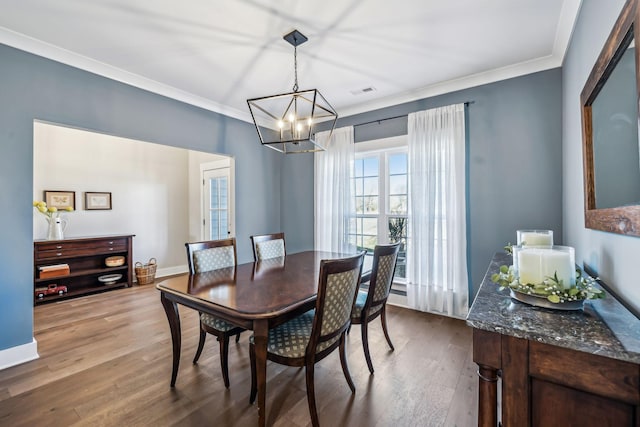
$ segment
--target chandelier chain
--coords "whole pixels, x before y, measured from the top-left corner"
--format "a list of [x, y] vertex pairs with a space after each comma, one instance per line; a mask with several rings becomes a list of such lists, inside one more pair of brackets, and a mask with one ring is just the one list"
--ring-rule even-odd
[[294, 46], [294, 81], [293, 92], [297, 92], [298, 90], [298, 84], [297, 65], [297, 46]]

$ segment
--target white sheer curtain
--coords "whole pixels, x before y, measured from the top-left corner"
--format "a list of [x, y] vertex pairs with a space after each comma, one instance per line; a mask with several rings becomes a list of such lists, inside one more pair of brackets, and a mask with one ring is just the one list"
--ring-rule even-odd
[[465, 117], [464, 104], [458, 104], [409, 114], [408, 119], [408, 137], [409, 213], [408, 217], [409, 237], [407, 244], [407, 294], [409, 306], [416, 309], [461, 318], [466, 317], [468, 310], [468, 283], [466, 255]]
[[351, 178], [354, 161], [354, 135], [353, 126], [334, 129], [329, 142], [329, 132], [319, 132], [315, 138], [324, 146], [328, 147], [326, 151], [314, 153], [315, 181], [315, 246], [316, 250], [346, 253], [352, 252], [348, 240], [349, 220], [355, 216], [355, 206], [351, 189], [353, 182]]

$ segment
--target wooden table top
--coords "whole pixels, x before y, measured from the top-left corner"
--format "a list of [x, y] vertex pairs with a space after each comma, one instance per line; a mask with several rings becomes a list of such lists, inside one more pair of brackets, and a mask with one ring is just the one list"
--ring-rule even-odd
[[162, 281], [155, 286], [158, 290], [185, 298], [194, 303], [210, 307], [238, 318], [246, 319], [273, 318], [298, 307], [312, 303], [316, 298], [319, 272], [321, 260], [341, 258], [349, 255], [329, 252], [307, 251], [276, 258], [242, 264], [232, 267], [191, 275], [179, 276]]

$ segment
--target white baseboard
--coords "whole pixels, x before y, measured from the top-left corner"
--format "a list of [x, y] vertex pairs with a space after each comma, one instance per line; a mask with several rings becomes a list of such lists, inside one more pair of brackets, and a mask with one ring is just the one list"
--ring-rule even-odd
[[39, 355], [37, 351], [37, 342], [34, 337], [31, 343], [12, 347], [4, 350], [0, 350], [0, 370], [2, 370], [17, 365], [33, 360], [38, 359]]

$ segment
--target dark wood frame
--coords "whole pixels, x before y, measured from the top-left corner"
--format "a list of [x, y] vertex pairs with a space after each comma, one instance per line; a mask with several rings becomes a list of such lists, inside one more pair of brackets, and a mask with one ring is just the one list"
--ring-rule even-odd
[[[322, 260], [320, 264], [320, 268], [317, 299], [311, 334], [304, 356], [296, 358], [280, 356], [267, 351], [266, 358], [277, 363], [289, 366], [305, 367], [307, 398], [313, 427], [319, 426], [319, 420], [315, 401], [314, 384], [314, 369], [315, 363], [323, 359], [330, 354], [338, 347], [343, 373], [352, 393], [355, 393], [355, 386], [350, 375], [346, 354], [346, 332], [350, 324], [349, 318], [342, 325], [332, 332], [325, 335], [321, 333], [327, 289], [327, 280], [329, 275], [360, 269], [351, 301], [351, 307], [355, 303], [362, 270], [364, 252], [356, 256], [342, 259]], [[255, 345], [250, 342], [251, 378], [250, 404], [254, 402], [257, 394], [256, 355]], [[320, 352], [316, 351], [317, 345], [340, 336], [338, 340]]]
[[[112, 210], [112, 192], [85, 192], [84, 205], [84, 210]], [[89, 202], [91, 196], [102, 195], [106, 197], [108, 202], [108, 207], [92, 207]]]
[[[588, 228], [627, 235], [640, 236], [640, 205], [600, 209], [596, 209], [593, 145], [592, 104], [612, 72], [629, 43], [629, 39], [634, 37], [637, 43], [640, 39], [640, 25], [633, 25], [640, 22], [639, 15], [638, 0], [628, 0], [625, 4], [589, 76], [580, 97], [582, 112], [583, 157], [585, 226]], [[636, 47], [636, 90], [640, 100], [640, 53]]]
[[[386, 340], [392, 351], [395, 350], [388, 333], [386, 318], [386, 304], [392, 284], [395, 273], [400, 244], [400, 242], [388, 245], [376, 245], [374, 251], [374, 255], [368, 291], [366, 300], [359, 317], [352, 317], [351, 324], [360, 324], [363, 348], [367, 365], [371, 374], [373, 374], [374, 370], [371, 359], [368, 342], [368, 323], [380, 316], [383, 330]], [[385, 256], [394, 255], [395, 259], [392, 273], [389, 282], [385, 283], [378, 280], [378, 268], [379, 258]], [[377, 300], [373, 299], [378, 286], [385, 286], [386, 290], [384, 298]], [[382, 308], [376, 312], [370, 313], [370, 309], [381, 304]]]
[[[43, 194], [43, 199], [46, 204], [48, 208], [51, 207], [55, 207], [59, 209], [62, 209], [69, 206], [75, 211], [75, 191], [50, 190], [45, 190]], [[70, 205], [59, 205], [55, 204], [51, 201], [51, 197], [53, 197], [57, 194], [64, 194], [70, 197], [72, 204]]]
[[253, 253], [254, 261], [258, 261], [257, 252], [257, 244], [260, 243], [272, 240], [276, 240], [281, 239], [283, 242], [284, 249], [286, 255], [286, 250], [285, 237], [283, 231], [278, 233], [267, 234], [261, 235], [254, 235], [250, 236], [252, 244]]
[[[211, 327], [200, 321], [200, 330], [198, 347], [192, 363], [196, 365], [202, 352], [206, 339], [207, 333], [215, 335], [219, 343], [221, 368], [224, 383], [226, 388], [229, 388], [228, 360], [229, 340], [231, 336], [236, 335], [236, 342], [238, 342], [240, 337], [241, 332], [246, 329], [239, 327], [233, 328], [227, 331], [222, 331]], [[237, 264], [236, 242], [235, 238], [229, 238], [220, 240], [185, 243], [187, 253], [190, 275], [195, 275], [195, 268], [193, 260], [193, 254], [197, 251], [211, 248], [233, 246], [234, 259]], [[172, 378], [172, 387], [175, 383], [175, 378]]]

